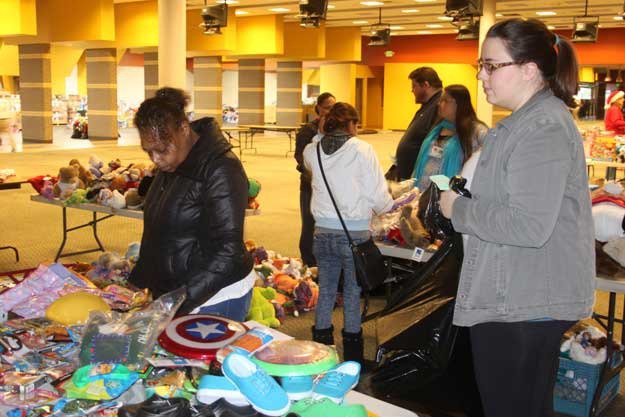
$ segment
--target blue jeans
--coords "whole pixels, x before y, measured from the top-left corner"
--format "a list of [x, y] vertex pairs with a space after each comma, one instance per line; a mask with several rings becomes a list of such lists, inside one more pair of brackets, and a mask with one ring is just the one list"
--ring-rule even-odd
[[244, 322], [250, 307], [253, 292], [251, 289], [249, 292], [241, 297], [224, 301], [210, 306], [201, 307], [198, 314], [206, 314], [219, 315], [235, 321]]
[[[315, 230], [313, 245], [313, 252], [316, 259], [318, 268], [319, 296], [316, 310], [315, 329], [328, 329], [332, 324], [332, 314], [335, 303], [341, 269], [343, 270], [344, 332], [357, 333], [361, 330], [360, 299], [361, 289], [357, 284], [352, 253], [347, 238], [344, 233], [323, 233]], [[356, 243], [364, 242], [366, 238], [353, 238]]]

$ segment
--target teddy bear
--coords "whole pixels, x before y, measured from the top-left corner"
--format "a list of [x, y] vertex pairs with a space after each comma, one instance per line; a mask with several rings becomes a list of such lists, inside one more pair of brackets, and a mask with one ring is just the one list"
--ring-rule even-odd
[[115, 283], [125, 284], [129, 276], [131, 268], [130, 262], [126, 259], [121, 257], [115, 253], [110, 252], [106, 252], [99, 256], [97, 261], [93, 263], [94, 268], [88, 272], [88, 276], [94, 283], [100, 287]]
[[83, 182], [85, 186], [89, 187], [94, 181], [94, 175], [88, 170], [76, 159], [69, 160], [69, 166], [74, 166], [78, 171], [78, 176]]
[[83, 188], [84, 190], [85, 186], [78, 176], [78, 170], [73, 166], [68, 166], [66, 167], [61, 167], [59, 171], [58, 181], [55, 185], [54, 190], [54, 196], [63, 200], [71, 196], [75, 189]]
[[105, 188], [100, 190], [97, 198], [97, 202], [102, 205], [118, 209], [122, 209], [126, 206], [126, 201], [123, 195], [119, 191], [115, 190], [111, 191], [111, 190]]
[[87, 192], [87, 190], [78, 188], [80, 189], [73, 190], [75, 191], [64, 201], [64, 206], [79, 205], [77, 204], [87, 203], [88, 199], [86, 198]]
[[268, 297], [275, 296], [275, 290], [270, 288], [254, 287], [252, 297], [250, 308], [246, 317], [246, 320], [253, 320], [266, 326], [275, 328], [280, 326], [280, 322], [276, 317], [276, 313], [275, 308]]
[[407, 205], [402, 208], [399, 226], [400, 233], [407, 246], [412, 248], [417, 247], [425, 248], [430, 245], [429, 235], [421, 222], [417, 216], [417, 210], [411, 205]]
[[300, 311], [310, 311], [316, 306], [319, 295], [319, 287], [311, 278], [307, 278], [300, 281], [294, 291], [294, 304], [295, 306], [294, 315], [298, 316]]

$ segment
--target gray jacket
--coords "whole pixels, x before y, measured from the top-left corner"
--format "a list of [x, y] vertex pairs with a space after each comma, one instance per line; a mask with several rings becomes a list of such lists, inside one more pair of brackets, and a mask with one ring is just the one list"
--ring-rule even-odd
[[463, 263], [453, 322], [461, 327], [486, 322], [511, 322], [547, 318], [563, 320], [578, 320], [589, 316], [593, 305], [595, 266], [593, 221], [582, 139], [566, 106], [548, 90], [541, 90], [519, 109], [490, 129], [484, 143], [471, 188], [473, 199], [458, 197], [453, 206], [452, 222], [456, 231], [469, 235]]

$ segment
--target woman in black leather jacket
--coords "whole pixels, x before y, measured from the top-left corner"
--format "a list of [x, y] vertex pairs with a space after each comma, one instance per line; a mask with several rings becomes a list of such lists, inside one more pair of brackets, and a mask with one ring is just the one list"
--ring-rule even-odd
[[205, 118], [189, 123], [184, 110], [189, 98], [181, 89], [163, 88], [141, 104], [134, 121], [140, 133], [141, 145], [159, 169], [149, 189], [144, 204], [144, 228], [138, 262], [130, 277], [130, 282], [136, 286], [149, 288], [155, 297], [182, 286], [186, 286], [187, 298], [178, 313], [194, 312], [220, 314], [235, 320], [243, 321], [248, 310], [255, 278], [252, 259], [243, 242], [244, 217], [247, 204], [248, 181], [243, 168], [213, 118]]

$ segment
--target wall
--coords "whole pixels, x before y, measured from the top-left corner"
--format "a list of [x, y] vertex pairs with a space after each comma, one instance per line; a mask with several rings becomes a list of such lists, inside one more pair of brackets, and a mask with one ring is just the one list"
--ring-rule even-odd
[[384, 65], [383, 125], [384, 129], [406, 129], [418, 107], [414, 102], [414, 96], [411, 91], [411, 83], [408, 77], [411, 71], [420, 66], [429, 66], [435, 69], [443, 81], [444, 85], [457, 84], [465, 85], [471, 94], [473, 104], [475, 107], [477, 90], [477, 81], [475, 77], [476, 69], [473, 65], [463, 64], [445, 64], [426, 62], [417, 62], [413, 63], [396, 63]]
[[355, 100], [355, 84], [356, 66], [353, 64], [330, 64], [320, 66], [320, 91], [325, 92], [330, 92], [335, 96], [337, 101], [342, 101], [354, 104]]
[[117, 97], [118, 103], [123, 103], [131, 107], [138, 107], [144, 99], [145, 90], [144, 87], [144, 68], [141, 66], [123, 66], [121, 65], [117, 67]]

